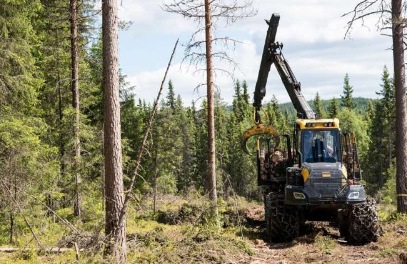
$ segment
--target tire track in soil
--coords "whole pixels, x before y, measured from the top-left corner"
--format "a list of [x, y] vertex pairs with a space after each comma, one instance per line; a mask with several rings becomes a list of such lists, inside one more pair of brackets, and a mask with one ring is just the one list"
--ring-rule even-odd
[[244, 237], [247, 238], [253, 249], [254, 254], [239, 260], [235, 263], [266, 264], [316, 263], [330, 263], [334, 264], [344, 263], [355, 264], [359, 263], [368, 264], [374, 264], [401, 263], [398, 257], [393, 254], [385, 255], [381, 255], [381, 250], [380, 241], [361, 246], [352, 246], [340, 238], [338, 229], [332, 226], [327, 223], [319, 222], [308, 223], [306, 228], [298, 238], [289, 243], [272, 243], [267, 241], [266, 235], [263, 206], [258, 206], [252, 207], [247, 211], [246, 216], [248, 231], [244, 232]]

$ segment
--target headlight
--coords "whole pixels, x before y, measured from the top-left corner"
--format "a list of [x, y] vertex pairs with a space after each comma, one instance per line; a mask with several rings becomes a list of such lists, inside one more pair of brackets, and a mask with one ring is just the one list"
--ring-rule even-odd
[[348, 196], [349, 199], [358, 199], [359, 197], [359, 192], [351, 192]]
[[297, 199], [304, 200], [306, 198], [304, 194], [299, 192], [293, 192], [294, 198]]

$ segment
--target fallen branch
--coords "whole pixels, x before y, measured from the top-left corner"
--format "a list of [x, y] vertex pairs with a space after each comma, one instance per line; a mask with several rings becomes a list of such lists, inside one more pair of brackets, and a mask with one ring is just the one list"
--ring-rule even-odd
[[134, 185], [136, 178], [139, 174], [138, 173], [140, 166], [142, 157], [143, 157], [147, 143], [148, 136], [150, 132], [161, 95], [167, 76], [170, 67], [177, 47], [179, 40], [178, 38], [175, 44], [169, 61], [162, 81], [156, 100], [154, 102], [153, 109], [150, 115], [146, 130], [141, 144], [135, 164], [136, 165], [131, 179], [130, 184], [126, 192], [126, 197], [125, 195], [124, 203], [120, 215], [119, 222], [121, 222], [126, 212], [130, 198], [130, 195]]

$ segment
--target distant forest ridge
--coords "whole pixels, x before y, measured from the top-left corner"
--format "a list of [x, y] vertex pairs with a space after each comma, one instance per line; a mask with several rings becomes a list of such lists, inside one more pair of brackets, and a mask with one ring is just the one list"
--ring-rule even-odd
[[[369, 99], [374, 105], [374, 102], [378, 100], [376, 99], [360, 97], [356, 97], [352, 99], [355, 102], [356, 106], [354, 109], [356, 113], [363, 114], [366, 112]], [[287, 110], [289, 114], [293, 115], [294, 113], [294, 108], [292, 103], [290, 102], [286, 102], [288, 103], [279, 103], [280, 107], [283, 112]], [[328, 107], [332, 99], [321, 99], [322, 106], [326, 112], [328, 109]], [[314, 100], [311, 100], [307, 101], [314, 111], [315, 111], [314, 102]], [[341, 98], [336, 98], [339, 108], [342, 109], [341, 102]], [[227, 107], [228, 111], [232, 111], [233, 107], [232, 105], [228, 105]], [[267, 101], [267, 102], [263, 104], [265, 105], [271, 101]]]
[[[352, 99], [355, 102], [356, 106], [354, 110], [358, 113], [365, 113], [367, 108], [368, 103], [369, 99], [373, 104], [377, 99], [366, 98], [362, 97], [356, 97]], [[294, 108], [292, 103], [290, 102], [286, 102], [288, 103], [281, 103], [280, 106], [282, 110], [283, 111], [289, 110], [287, 111], [290, 113], [294, 113]], [[323, 107], [326, 112], [332, 99], [321, 99], [322, 107]], [[314, 100], [309, 100], [308, 102], [311, 107], [315, 110], [314, 104]], [[341, 98], [336, 98], [338, 105], [340, 109], [342, 108], [341, 103]]]

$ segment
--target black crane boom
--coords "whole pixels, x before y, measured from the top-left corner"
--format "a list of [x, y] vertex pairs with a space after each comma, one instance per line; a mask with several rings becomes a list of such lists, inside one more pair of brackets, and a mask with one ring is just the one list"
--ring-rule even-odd
[[273, 14], [270, 21], [266, 21], [269, 26], [266, 38], [261, 62], [257, 81], [254, 94], [254, 102], [253, 104], [257, 111], [256, 118], [258, 122], [260, 118], [258, 112], [262, 105], [262, 101], [266, 93], [266, 88], [269, 72], [272, 64], [274, 64], [289, 95], [299, 118], [313, 119], [315, 118], [315, 114], [303, 95], [301, 91], [301, 84], [296, 79], [288, 63], [285, 59], [282, 53], [283, 45], [275, 41], [278, 26], [280, 18], [279, 14]]

